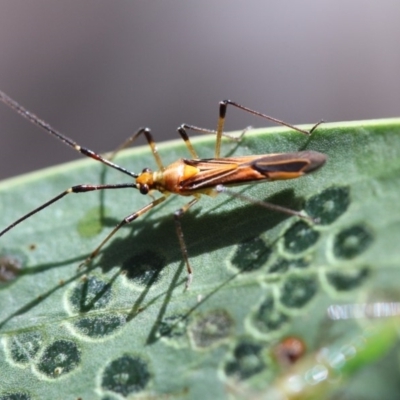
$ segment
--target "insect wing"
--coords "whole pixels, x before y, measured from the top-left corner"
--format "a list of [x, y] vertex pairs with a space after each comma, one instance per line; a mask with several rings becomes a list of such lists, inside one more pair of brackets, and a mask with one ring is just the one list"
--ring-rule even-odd
[[286, 153], [282, 153], [263, 155], [222, 158], [214, 159], [184, 160], [185, 164], [198, 168], [199, 172], [195, 175], [181, 183], [183, 189], [194, 191], [214, 187], [217, 185], [235, 185], [256, 182], [254, 181], [272, 180], [293, 179], [315, 170], [322, 166], [326, 160], [326, 156], [320, 153], [312, 151], [303, 151], [305, 152]]
[[260, 156], [252, 162], [252, 167], [260, 173], [264, 175], [266, 179], [273, 180], [281, 180], [297, 178], [307, 173], [314, 171], [322, 166], [326, 162], [326, 157], [324, 154], [313, 151], [305, 151], [303, 152], [270, 154], [265, 156]]

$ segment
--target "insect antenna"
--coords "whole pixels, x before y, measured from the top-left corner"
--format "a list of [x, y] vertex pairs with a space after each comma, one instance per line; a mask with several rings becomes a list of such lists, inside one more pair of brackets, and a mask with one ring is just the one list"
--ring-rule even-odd
[[81, 146], [71, 139], [66, 136], [62, 134], [47, 123], [23, 107], [18, 103], [5, 94], [4, 92], [0, 91], [0, 101], [7, 105], [9, 107], [14, 110], [23, 117], [32, 123], [38, 126], [44, 130], [48, 133], [54, 136], [75, 150], [84, 155], [88, 157], [103, 163], [104, 164], [121, 172], [134, 178], [138, 178], [138, 174], [132, 172], [106, 159], [100, 155], [89, 149]]

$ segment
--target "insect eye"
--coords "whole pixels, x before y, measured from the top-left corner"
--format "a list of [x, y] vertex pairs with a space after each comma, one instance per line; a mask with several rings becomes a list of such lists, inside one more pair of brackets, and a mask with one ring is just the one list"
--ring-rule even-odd
[[139, 189], [140, 193], [145, 195], [148, 194], [149, 190], [149, 186], [146, 184], [142, 184]]
[[142, 171], [142, 173], [147, 173], [152, 171], [148, 168], [144, 168]]

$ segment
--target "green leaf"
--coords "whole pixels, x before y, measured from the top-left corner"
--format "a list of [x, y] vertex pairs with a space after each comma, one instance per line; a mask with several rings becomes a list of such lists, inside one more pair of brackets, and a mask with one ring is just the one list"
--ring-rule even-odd
[[[342, 399], [398, 399], [398, 352], [390, 350], [397, 339], [396, 326], [387, 331], [380, 318], [345, 318], [346, 305], [384, 302], [383, 309], [399, 299], [400, 185], [400, 119], [321, 125], [310, 138], [284, 128], [262, 129], [249, 132], [240, 144], [224, 140], [223, 155], [236, 156], [311, 149], [327, 154], [328, 160], [323, 169], [300, 179], [236, 187], [232, 189], [251, 197], [305, 212], [321, 222], [315, 224], [221, 194], [216, 198], [203, 197], [182, 219], [182, 226], [194, 274], [190, 290], [184, 291], [187, 275], [175, 230], [173, 213], [191, 199], [172, 195], [166, 202], [119, 231], [106, 245], [87, 270], [77, 270], [78, 266], [122, 219], [151, 201], [136, 190], [112, 190], [68, 196], [28, 219], [0, 238], [0, 326], [1, 344], [0, 373], [0, 399], [37, 399], [76, 398], [91, 399], [152, 398], [249, 398], [267, 394], [272, 400], [284, 391], [289, 399], [318, 398], [321, 386], [315, 384], [316, 379], [324, 382], [322, 398], [328, 398], [330, 392], [340, 393]], [[4, 227], [69, 187], [77, 184], [130, 182], [126, 177], [91, 160], [83, 160], [40, 171], [3, 182], [0, 186], [0, 228]], [[147, 146], [123, 152], [116, 161], [134, 172], [156, 165]], [[190, 155], [180, 140], [159, 145], [159, 152], [166, 164]], [[208, 136], [192, 140], [201, 158], [213, 157], [214, 138]], [[298, 358], [293, 370], [302, 383], [296, 397], [290, 390], [291, 364]], [[389, 334], [368, 336], [372, 328]], [[321, 351], [329, 348], [330, 356], [321, 361]], [[292, 347], [293, 343], [304, 343], [305, 348]], [[327, 310], [335, 311], [334, 317], [328, 318]]]

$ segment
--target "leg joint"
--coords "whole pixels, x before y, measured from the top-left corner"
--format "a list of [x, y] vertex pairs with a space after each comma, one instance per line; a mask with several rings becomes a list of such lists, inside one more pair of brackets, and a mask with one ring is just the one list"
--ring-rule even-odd
[[179, 220], [182, 216], [184, 214], [184, 210], [182, 208], [178, 210], [177, 209], [174, 213], [174, 216], [175, 220]]

